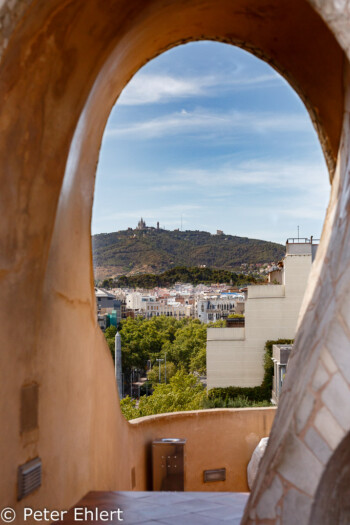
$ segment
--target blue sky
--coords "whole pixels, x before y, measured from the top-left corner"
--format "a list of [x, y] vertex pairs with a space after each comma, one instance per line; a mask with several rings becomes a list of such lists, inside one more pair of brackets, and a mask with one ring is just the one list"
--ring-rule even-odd
[[112, 111], [104, 134], [97, 173], [92, 225], [92, 233], [110, 232], [135, 227], [141, 215], [151, 227], [158, 221], [166, 229], [181, 228], [181, 218], [183, 229], [208, 231], [214, 233], [218, 228], [229, 234], [274, 241], [284, 243], [287, 237], [296, 236], [298, 224], [301, 236], [320, 236], [330, 190], [326, 166], [318, 140], [307, 112], [299, 98], [283, 78], [265, 63], [246, 52], [232, 46], [211, 42], [198, 42], [177, 47], [156, 58], [139, 71], [124, 90]]

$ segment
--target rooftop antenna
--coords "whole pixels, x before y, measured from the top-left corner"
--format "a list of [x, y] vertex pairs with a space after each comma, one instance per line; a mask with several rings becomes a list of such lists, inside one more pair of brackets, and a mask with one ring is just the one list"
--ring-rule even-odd
[[182, 214], [181, 216], [181, 232], [182, 230]]

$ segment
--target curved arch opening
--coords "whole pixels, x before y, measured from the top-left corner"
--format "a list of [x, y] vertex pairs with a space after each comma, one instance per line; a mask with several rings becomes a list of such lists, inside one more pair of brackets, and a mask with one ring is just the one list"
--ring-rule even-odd
[[[7, 504], [20, 505], [15, 501], [16, 465], [31, 453], [40, 451], [47, 472], [58, 472], [58, 476], [46, 476], [47, 482], [34, 497], [53, 509], [58, 504], [67, 508], [93, 487], [102, 489], [131, 489], [130, 469], [136, 463], [144, 466], [146, 462], [140, 447], [134, 450], [135, 435], [144, 446], [144, 436], [128, 426], [117, 410], [114, 376], [111, 361], [95, 322], [90, 230], [96, 161], [106, 121], [116, 98], [129, 80], [141, 66], [163, 51], [183, 42], [205, 39], [234, 43], [263, 57], [287, 77], [314, 115], [321, 142], [332, 174], [338, 153], [343, 116], [343, 76], [344, 54], [330, 30], [306, 0], [280, 0], [197, 0], [150, 0], [146, 2], [78, 0], [74, 2], [53, 0], [49, 2], [32, 2], [18, 21], [2, 57], [0, 95], [6, 102], [2, 116], [3, 139], [0, 144], [3, 215], [1, 229], [4, 242], [2, 281], [3, 297], [9, 298], [4, 309], [4, 348], [10, 349], [6, 355], [6, 398], [11, 399], [11, 414], [15, 414], [4, 431], [3, 444], [7, 456], [3, 458], [1, 493]], [[20, 391], [24, 383], [40, 382], [39, 430], [27, 440], [19, 438]], [[23, 291], [23, 303], [17, 311], [10, 301], [15, 286]], [[2, 411], [3, 420], [8, 420], [8, 405]], [[83, 334], [77, 334], [77, 326], [84, 326]], [[22, 324], [16, 323], [21, 314]]]
[[[92, 282], [92, 267], [76, 268], [68, 277], [62, 270], [70, 262], [73, 252], [78, 260], [87, 262], [90, 256], [90, 224], [96, 160], [106, 121], [112, 106], [126, 84], [141, 66], [163, 51], [183, 42], [205, 39], [238, 44], [273, 64], [289, 81], [306, 102], [312, 115], [316, 115], [317, 129], [331, 174], [339, 145], [343, 103], [343, 53], [325, 25], [305, 2], [300, 1], [287, 18], [281, 17], [281, 10], [287, 6], [280, 3], [256, 6], [236, 5], [233, 11], [231, 2], [223, 0], [220, 4], [207, 1], [195, 5], [184, 2], [183, 10], [179, 10], [179, 5], [167, 4], [158, 9], [154, 6], [138, 13], [118, 41], [112, 40], [94, 65], [95, 77], [83, 110], [80, 114], [78, 126], [72, 143], [58, 210], [56, 217], [56, 227], [48, 275], [55, 274], [55, 281], [71, 295], [88, 298], [91, 306], [94, 302]], [[124, 427], [119, 414], [113, 414], [117, 424], [114, 428], [116, 438], [128, 432], [137, 437], [137, 428]], [[108, 369], [110, 395], [116, 389], [110, 359], [102, 365]], [[90, 341], [91, 353], [95, 352], [94, 344], [101, 346], [104, 337], [94, 329], [94, 338]], [[316, 50], [309, 38], [308, 34], [317, 34], [320, 38], [320, 47]], [[260, 24], [262, 13], [266, 15], [269, 25]], [[75, 206], [77, 199], [85, 203], [79, 211]], [[115, 411], [116, 403], [111, 395], [110, 409]], [[310, 32], [298, 32], [300, 25]], [[130, 450], [130, 462], [134, 453]], [[115, 457], [117, 464], [122, 458]]]
[[[160, 381], [164, 383], [164, 360], [167, 359], [167, 381], [182, 366], [188, 372], [196, 372], [205, 384], [206, 323], [203, 328], [203, 341], [193, 340], [193, 347], [201, 354], [188, 356], [185, 347], [181, 353], [177, 337], [173, 333], [170, 341], [162, 318], [157, 324], [157, 335], [148, 332], [146, 326], [154, 326], [154, 316], [167, 316], [184, 324], [191, 319], [200, 319], [196, 305], [197, 288], [187, 292], [192, 308], [173, 307], [166, 295], [176, 293], [174, 288], [160, 291], [149, 285], [160, 274], [178, 266], [215, 268], [242, 274], [255, 257], [244, 259], [238, 265], [227, 242], [215, 250], [227, 253], [227, 257], [215, 258], [203, 249], [198, 256], [190, 245], [194, 240], [194, 230], [208, 233], [205, 242], [213, 242], [217, 230], [224, 231], [223, 240], [233, 242], [226, 235], [279, 242], [280, 254], [260, 261], [259, 256], [248, 278], [255, 283], [264, 283], [261, 265], [276, 262], [284, 255], [286, 238], [297, 235], [297, 225], [301, 219], [301, 238], [311, 231], [315, 239], [320, 237], [329, 188], [321, 151], [303, 104], [286, 82], [267, 64], [238, 48], [220, 43], [201, 41], [176, 47], [148, 63], [133, 78], [123, 91], [109, 118], [101, 148], [95, 193], [93, 225], [95, 244], [95, 281], [98, 287], [115, 289], [108, 292], [98, 291], [99, 318], [104, 331], [112, 318], [112, 298], [116, 299], [118, 323], [112, 319], [113, 324], [120, 327], [121, 314], [146, 319], [144, 324], [128, 322], [122, 336], [123, 377], [119, 391], [123, 397], [139, 398], [151, 393], [158, 380], [158, 357], [162, 360]], [[177, 243], [188, 242], [189, 248], [177, 253], [172, 249], [166, 254], [165, 238], [170, 244], [173, 235], [178, 235]], [[144, 396], [141, 408], [123, 407], [129, 418], [148, 414]], [[148, 291], [132, 293], [126, 290], [137, 274], [141, 289], [143, 281]], [[107, 328], [106, 337], [113, 356], [115, 327]], [[220, 315], [210, 311], [207, 322], [227, 319], [227, 310]], [[163, 412], [174, 411], [174, 406], [165, 404], [152, 409]], [[204, 399], [196, 404], [187, 403], [190, 408], [206, 408]], [[250, 282], [242, 277], [234, 283], [236, 288]], [[295, 337], [286, 326], [284, 338]], [[153, 378], [151, 386], [144, 382], [148, 374]], [[141, 216], [147, 222], [135, 227]], [[250, 380], [250, 387], [258, 386], [259, 381]], [[157, 367], [157, 373], [150, 374], [150, 366]], [[281, 318], [274, 323], [289, 324]], [[178, 299], [184, 302], [185, 297], [177, 293]], [[232, 378], [232, 386], [241, 386]], [[224, 284], [230, 290], [230, 279]], [[261, 355], [261, 374], [263, 370], [263, 359]]]

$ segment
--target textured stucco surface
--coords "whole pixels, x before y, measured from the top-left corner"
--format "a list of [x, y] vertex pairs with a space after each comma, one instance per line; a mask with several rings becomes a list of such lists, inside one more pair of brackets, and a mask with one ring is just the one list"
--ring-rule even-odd
[[[111, 357], [96, 322], [90, 237], [90, 227], [95, 171], [103, 130], [113, 104], [126, 83], [142, 65], [169, 47], [192, 40], [211, 39], [239, 45], [268, 61], [286, 77], [305, 102], [316, 127], [331, 171], [337, 162], [330, 205], [299, 328], [294, 361], [264, 461], [247, 510], [246, 522], [273, 520], [268, 523], [291, 523], [291, 510], [298, 504], [301, 514], [298, 524], [305, 523], [330, 453], [349, 430], [348, 420], [340, 415], [333, 401], [337, 395], [349, 406], [349, 358], [346, 350], [349, 339], [349, 176], [350, 96], [348, 91], [344, 113], [343, 67], [349, 39], [347, 3], [328, 0], [313, 2], [336, 37], [306, 0], [279, 0], [103, 0], [10, 0], [0, 3], [0, 135], [0, 207], [0, 284], [1, 294], [0, 365], [1, 461], [0, 505], [66, 508], [74, 503], [89, 490], [127, 490], [131, 488], [130, 470], [134, 463], [130, 426], [120, 414]], [[23, 502], [16, 502], [16, 477], [18, 465], [38, 455], [43, 459], [43, 487]], [[38, 429], [20, 434], [20, 403], [22, 386], [37, 383], [39, 391]], [[312, 441], [317, 442], [318, 454], [310, 450]], [[12, 300], [14, 292], [22, 296], [16, 305]]]
[[8, 44], [9, 39], [12, 33], [16, 26], [16, 24], [20, 22], [20, 20], [26, 9], [34, 0], [0, 0], [0, 60], [2, 55]]
[[[350, 432], [350, 364], [349, 341], [350, 336], [349, 267], [349, 179], [350, 165], [349, 161], [350, 109], [347, 104], [344, 116], [343, 137], [331, 197], [319, 252], [316, 258], [304, 303], [297, 337], [279, 408], [266, 454], [262, 461], [256, 484], [247, 507], [243, 523], [256, 524], [265, 523], [267, 509], [274, 514], [272, 523], [293, 524], [293, 506], [288, 502], [299, 498], [302, 502], [302, 511], [298, 517], [298, 524], [331, 523], [327, 512], [331, 513], [334, 506], [332, 491], [322, 492], [319, 488], [324, 472], [343, 468], [337, 451]], [[311, 516], [311, 509], [321, 507], [324, 514], [318, 512], [316, 522]], [[282, 494], [273, 487], [277, 478], [283, 487]], [[340, 482], [337, 493], [347, 492]], [[332, 484], [322, 481], [329, 488]]]
[[[276, 407], [255, 409], [221, 409], [183, 412], [152, 416], [136, 419], [131, 422], [131, 432], [133, 455], [132, 461], [135, 468], [136, 490], [148, 490], [152, 487], [150, 473], [151, 442], [160, 437], [175, 437], [186, 438], [185, 485], [185, 491], [205, 491], [248, 492], [247, 475], [247, 466], [251, 458], [252, 454], [260, 439], [269, 435], [276, 410]], [[226, 468], [226, 480], [219, 482], [204, 482], [203, 470]]]
[[339, 43], [346, 53], [348, 58], [350, 55], [350, 35], [349, 31], [350, 19], [350, 4], [348, 0], [309, 0], [310, 4], [314, 6], [314, 7], [332, 30], [336, 37]]

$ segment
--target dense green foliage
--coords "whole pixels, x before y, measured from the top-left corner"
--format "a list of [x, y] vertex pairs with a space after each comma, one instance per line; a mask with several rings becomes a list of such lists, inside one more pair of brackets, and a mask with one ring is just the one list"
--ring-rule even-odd
[[[187, 372], [205, 373], [206, 365], [206, 335], [208, 326], [221, 326], [222, 322], [206, 325], [195, 319], [185, 318], [177, 321], [174, 317], [158, 316], [148, 320], [141, 318], [122, 320], [120, 332], [122, 344], [122, 362], [123, 372], [128, 373], [133, 367], [145, 371], [148, 361], [158, 369], [157, 359], [167, 359], [167, 373], [171, 374], [170, 363], [174, 365], [176, 369], [182, 368]], [[115, 331], [112, 327], [106, 330], [105, 336], [114, 356], [114, 339]]]
[[[165, 380], [169, 381], [176, 373], [177, 369], [176, 365], [172, 362], [168, 361], [165, 367], [165, 364], [161, 364], [160, 369], [160, 377], [162, 384]], [[153, 388], [159, 381], [159, 366], [156, 366], [147, 372], [147, 376], [148, 380], [152, 385]], [[165, 375], [165, 368], [166, 368], [166, 378]]]
[[127, 419], [162, 413], [179, 411], [196, 410], [203, 408], [206, 397], [206, 393], [205, 389], [198, 378], [182, 369], [176, 372], [176, 374], [172, 377], [168, 383], [155, 384], [153, 394], [147, 397], [143, 395], [139, 401], [137, 408], [136, 401], [128, 397], [121, 400], [121, 408], [124, 415]]
[[146, 230], [134, 230], [130, 229], [107, 234], [100, 234], [92, 236], [94, 267], [104, 268], [104, 275], [107, 277], [118, 274], [122, 275], [131, 272], [136, 273], [159, 273], [178, 266], [197, 267], [204, 265], [213, 268], [231, 270], [239, 268], [242, 263], [253, 264], [277, 261], [284, 255], [285, 249], [280, 244], [230, 235], [213, 235], [207, 232], [197, 231], [171, 231], [151, 228]]
[[110, 350], [114, 360], [115, 357], [115, 336], [117, 332], [117, 328], [115, 326], [111, 326], [106, 329], [104, 334], [108, 345]]
[[204, 408], [235, 408], [258, 407], [262, 407], [271, 406], [270, 402], [266, 400], [260, 401], [254, 401], [250, 400], [245, 396], [239, 395], [233, 398], [207, 398], [204, 403]]
[[[231, 408], [269, 406], [271, 397], [273, 370], [272, 353], [272, 344], [292, 344], [292, 340], [281, 339], [276, 341], [267, 341], [265, 346], [264, 363], [264, 377], [261, 385], [253, 387], [241, 387], [213, 388], [207, 396], [205, 389], [199, 380], [199, 375], [205, 374], [206, 364], [206, 335], [208, 326], [221, 326], [222, 322], [207, 325], [193, 319], [178, 320], [162, 316], [146, 320], [141, 318], [124, 320], [121, 325], [123, 371], [127, 377], [132, 368], [138, 368], [145, 373], [148, 361], [154, 366], [148, 373], [148, 379], [153, 389], [153, 394], [147, 397], [142, 395], [139, 402], [128, 397], [121, 400], [121, 408], [126, 418], [131, 419], [153, 414], [185, 410], [196, 410], [208, 408]], [[111, 327], [106, 330], [105, 335], [113, 356], [114, 356], [114, 339], [116, 331], [115, 327]], [[157, 358], [163, 359], [167, 357], [167, 384], [165, 384], [164, 361], [161, 365], [161, 383], [159, 383], [159, 369]]]
[[210, 400], [225, 400], [234, 399], [240, 396], [247, 398], [250, 402], [259, 402], [270, 401], [273, 383], [273, 363], [271, 358], [272, 356], [272, 348], [274, 344], [292, 344], [294, 340], [286, 339], [281, 339], [274, 341], [267, 341], [265, 344], [264, 363], [264, 376], [261, 385], [253, 387], [239, 387], [233, 386], [222, 388], [214, 388], [209, 391], [208, 396]]
[[206, 392], [202, 384], [200, 383], [198, 378], [182, 369], [177, 372], [170, 380], [168, 384], [162, 383], [155, 385], [153, 394], [149, 397], [144, 396], [140, 398], [139, 407], [140, 415], [143, 416], [162, 413], [189, 410], [196, 410], [202, 408], [206, 396]]
[[124, 416], [127, 420], [134, 419], [140, 417], [140, 413], [136, 405], [136, 399], [133, 399], [129, 397], [131, 396], [126, 396], [126, 397], [120, 400], [120, 404], [121, 410]]
[[168, 287], [173, 285], [178, 282], [186, 283], [190, 283], [194, 285], [200, 284], [223, 283], [228, 283], [234, 286], [242, 286], [263, 281], [263, 278], [250, 275], [239, 274], [225, 270], [221, 270], [209, 268], [187, 267], [177, 267], [160, 274], [142, 274], [130, 276], [121, 276], [118, 280], [106, 279], [103, 283], [103, 287], [116, 287], [139, 288], [151, 289], [157, 287]]
[[206, 390], [197, 377], [182, 370], [180, 370], [170, 379], [169, 383], [155, 384], [153, 394], [147, 397], [142, 395], [137, 405], [136, 400], [127, 397], [120, 401], [122, 411], [127, 420], [155, 414], [181, 411], [196, 410], [215, 408], [233, 408], [262, 407], [271, 406], [268, 401], [255, 402], [250, 400], [244, 396], [238, 396], [233, 399], [211, 399], [207, 397]]

